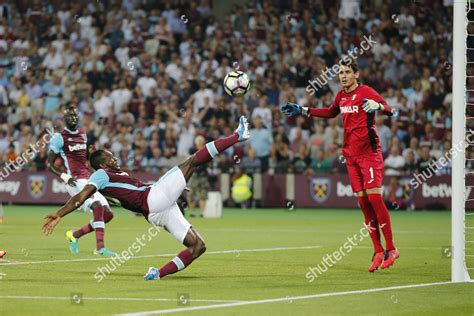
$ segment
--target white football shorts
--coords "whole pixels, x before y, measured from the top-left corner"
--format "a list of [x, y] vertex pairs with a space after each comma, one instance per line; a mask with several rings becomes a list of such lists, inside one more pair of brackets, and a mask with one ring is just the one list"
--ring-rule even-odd
[[[90, 205], [97, 201], [99, 201], [102, 206], [109, 206], [108, 202], [103, 195], [98, 192], [97, 192], [88, 199], [87, 199], [81, 207], [84, 211], [93, 211], [90, 207]], [[88, 179], [77, 179], [76, 182], [76, 186], [71, 186], [67, 184], [65, 184], [67, 191], [70, 195], [71, 196], [73, 196], [79, 193], [84, 187], [88, 182]]]
[[176, 202], [181, 195], [186, 186], [186, 180], [181, 170], [177, 165], [160, 178], [157, 182], [153, 184], [147, 199], [149, 210], [148, 220], [151, 224], [164, 227], [168, 231], [181, 243], [183, 242], [191, 226], [191, 225], [183, 216]]

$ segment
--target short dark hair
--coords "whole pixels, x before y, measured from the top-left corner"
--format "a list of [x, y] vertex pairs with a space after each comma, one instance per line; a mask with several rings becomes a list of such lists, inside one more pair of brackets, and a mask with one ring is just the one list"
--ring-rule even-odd
[[340, 66], [346, 66], [352, 69], [354, 72], [355, 73], [359, 71], [359, 67], [357, 63], [356, 59], [346, 56], [339, 62]]
[[89, 159], [91, 167], [95, 170], [101, 169], [100, 164], [104, 163], [105, 158], [106, 154], [106, 151], [104, 150], [98, 149], [100, 150], [96, 150], [90, 155]]
[[77, 107], [73, 106], [74, 105], [70, 105], [66, 107], [65, 106], [64, 113], [65, 114], [71, 111], [76, 111], [78, 110]]

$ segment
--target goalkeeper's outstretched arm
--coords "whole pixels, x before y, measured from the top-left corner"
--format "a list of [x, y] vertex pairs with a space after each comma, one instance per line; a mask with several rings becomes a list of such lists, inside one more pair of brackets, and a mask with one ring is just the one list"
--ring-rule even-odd
[[332, 104], [332, 105], [326, 108], [309, 108], [307, 112], [308, 112], [308, 116], [320, 117], [325, 118], [333, 118], [337, 116], [340, 112], [340, 108]]
[[280, 109], [282, 113], [290, 117], [293, 116], [301, 115], [309, 117], [312, 116], [327, 118], [332, 118], [338, 115], [340, 111], [339, 107], [335, 106], [334, 104], [327, 108], [313, 108], [303, 107], [295, 103], [289, 102], [283, 105], [282, 105]]

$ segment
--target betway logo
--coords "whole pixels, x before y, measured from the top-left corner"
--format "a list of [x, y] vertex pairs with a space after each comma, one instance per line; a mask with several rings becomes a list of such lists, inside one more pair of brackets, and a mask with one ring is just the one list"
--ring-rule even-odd
[[354, 105], [355, 106], [344, 106], [340, 107], [341, 114], [348, 113], [358, 113], [358, 106]]
[[69, 145], [68, 146], [69, 151], [73, 151], [86, 150], [87, 147], [86, 144], [77, 144], [73, 146]]
[[444, 184], [430, 185], [426, 183], [423, 183], [422, 189], [422, 193], [423, 197], [428, 198], [432, 197], [433, 198], [450, 198], [451, 196], [451, 186], [447, 184]]
[[0, 193], [6, 192], [4, 193], [10, 193], [11, 196], [16, 196], [19, 190], [21, 183], [20, 181], [0, 181]]
[[350, 184], [346, 185], [345, 184], [341, 182], [337, 182], [337, 197], [352, 197], [356, 195], [352, 190], [351, 186]]

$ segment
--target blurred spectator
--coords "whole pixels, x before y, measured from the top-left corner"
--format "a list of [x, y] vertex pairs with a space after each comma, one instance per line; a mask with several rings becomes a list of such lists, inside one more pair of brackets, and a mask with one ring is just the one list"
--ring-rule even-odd
[[[210, 188], [210, 185], [208, 177], [207, 167], [206, 165], [202, 165], [195, 170], [193, 176], [190, 180], [188, 185], [190, 190], [188, 195], [190, 214], [191, 217], [195, 217], [196, 215], [195, 211], [197, 202], [200, 211], [199, 216], [203, 218], [203, 213], [205, 209], [207, 198], [208, 192]], [[206, 142], [205, 138], [201, 136], [197, 136], [194, 141], [195, 148], [190, 149], [190, 155], [201, 149], [205, 146]]]
[[385, 118], [381, 115], [377, 115], [375, 118], [375, 126], [378, 137], [379, 137], [383, 155], [385, 156], [391, 146], [392, 133], [389, 127], [383, 124]]
[[400, 150], [398, 146], [395, 145], [390, 148], [390, 153], [384, 162], [385, 169], [385, 173], [387, 176], [394, 175], [401, 175], [404, 169], [405, 161], [404, 157], [400, 154]]
[[247, 174], [245, 169], [240, 169], [232, 176], [232, 184], [231, 195], [234, 202], [238, 204], [243, 208], [246, 208], [250, 206], [250, 202], [252, 195], [252, 181], [251, 177]]
[[256, 116], [253, 120], [253, 126], [255, 127], [250, 130], [251, 137], [248, 141], [251, 147], [255, 149], [256, 155], [261, 161], [261, 168], [262, 172], [267, 171], [269, 164], [269, 159], [271, 151], [272, 151], [273, 137], [271, 133], [268, 129], [264, 128], [260, 117]]
[[418, 173], [421, 173], [426, 170], [431, 169], [430, 165], [431, 166], [434, 166], [434, 159], [430, 154], [430, 147], [428, 146], [422, 146], [420, 154], [420, 157], [417, 163], [417, 169]]
[[312, 171], [316, 174], [324, 173], [328, 173], [331, 169], [331, 165], [330, 161], [326, 158], [324, 152], [321, 151], [317, 153], [315, 158], [313, 160], [312, 158], [311, 167]]
[[308, 148], [309, 147], [305, 144], [301, 144], [298, 151], [293, 159], [291, 164], [292, 168], [291, 172], [298, 174], [301, 174], [308, 170], [308, 169], [311, 165], [311, 160]]
[[253, 174], [262, 172], [261, 171], [261, 163], [260, 159], [257, 158], [256, 154], [256, 150], [250, 146], [249, 147], [248, 145], [246, 154], [243, 158], [241, 164], [241, 168], [246, 170], [248, 174]]

